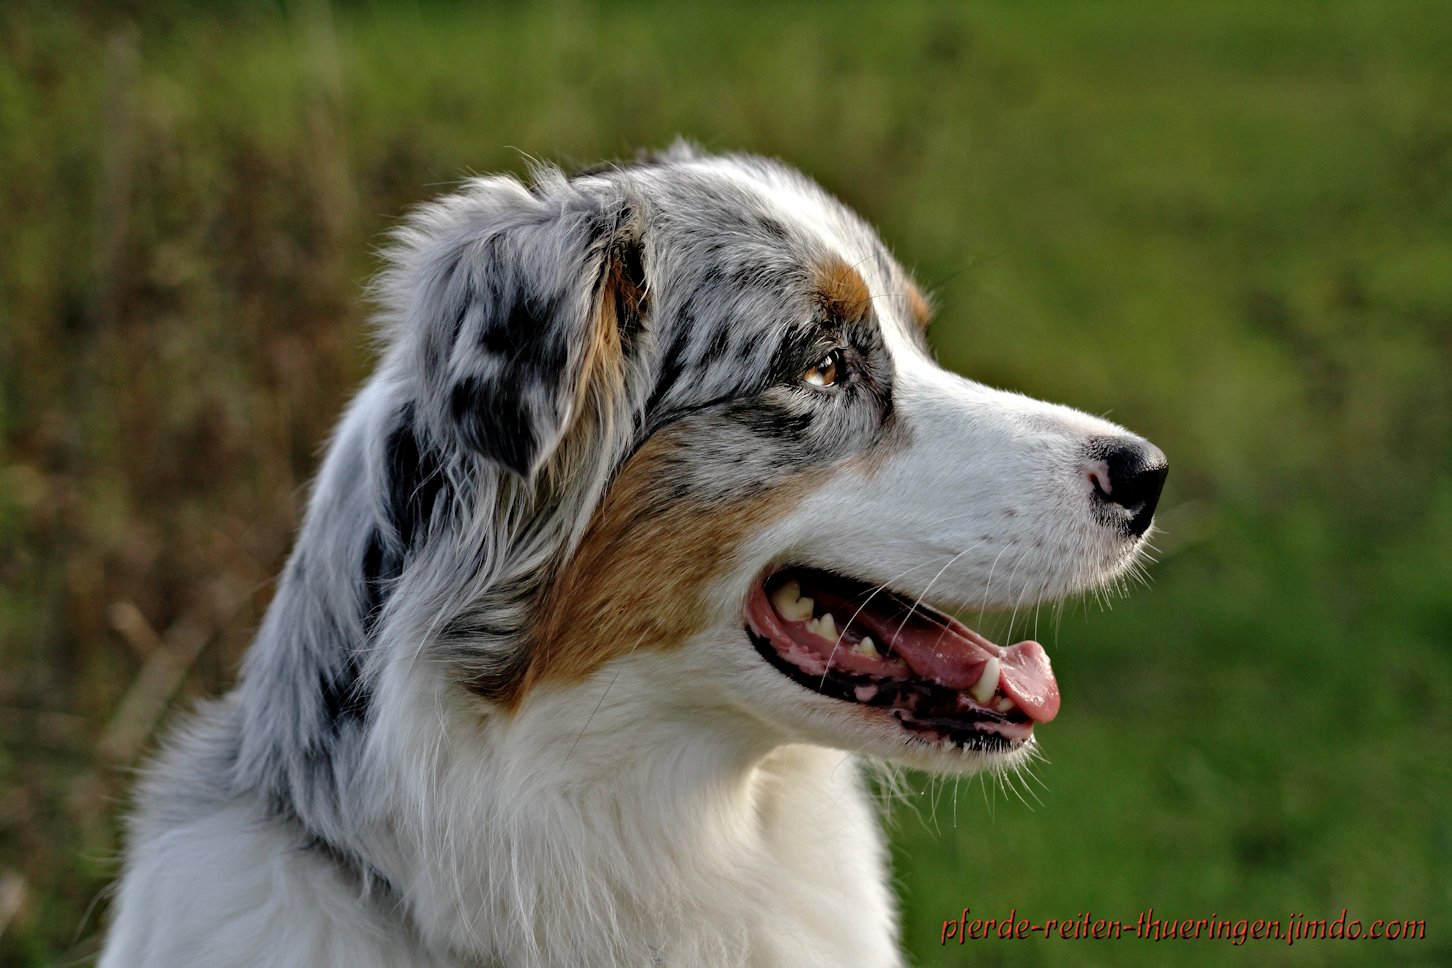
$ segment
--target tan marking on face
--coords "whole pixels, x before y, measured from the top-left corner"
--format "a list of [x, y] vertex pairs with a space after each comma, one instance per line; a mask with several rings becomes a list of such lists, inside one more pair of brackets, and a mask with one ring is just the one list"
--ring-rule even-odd
[[708, 503], [672, 494], [677, 474], [671, 461], [681, 453], [682, 443], [669, 429], [654, 436], [629, 461], [607, 493], [576, 552], [562, 568], [541, 605], [539, 631], [531, 645], [527, 668], [506, 705], [514, 707], [541, 682], [578, 682], [605, 663], [639, 650], [662, 650], [678, 647], [701, 628], [707, 617], [704, 593], [709, 584], [734, 565], [733, 558], [749, 535], [789, 512], [805, 491], [819, 482], [821, 474], [809, 471], [796, 475], [773, 489], [733, 501]]
[[611, 261], [603, 281], [590, 342], [582, 366], [583, 378], [580, 382], [576, 403], [577, 407], [584, 403], [589, 392], [606, 392], [617, 387], [623, 375], [623, 356], [620, 334], [621, 313], [627, 308], [621, 304], [638, 299], [638, 295], [622, 290], [623, 281], [617, 262]]
[[557, 451], [558, 456], [547, 468], [548, 487], [552, 490], [566, 488], [582, 471], [581, 463], [589, 460], [594, 441], [609, 436], [618, 401], [624, 398], [625, 364], [621, 336], [622, 322], [639, 318], [646, 310], [646, 294], [629, 279], [620, 259], [612, 254], [602, 278], [590, 340], [581, 364], [581, 378], [575, 395], [574, 412], [577, 416]]
[[926, 330], [931, 322], [933, 315], [933, 309], [931, 303], [917, 287], [911, 283], [906, 283], [906, 291], [909, 310], [914, 321], [920, 329]]
[[831, 258], [818, 266], [815, 281], [816, 291], [829, 318], [856, 322], [866, 316], [871, 308], [871, 293], [862, 275], [840, 258]]
[[597, 394], [617, 393], [624, 387], [624, 356], [622, 344], [622, 328], [628, 325], [634, 328], [647, 310], [647, 295], [642, 286], [632, 279], [626, 269], [622, 252], [617, 248], [610, 253], [600, 285], [592, 342], [587, 354], [583, 371], [585, 378], [581, 384], [582, 399], [587, 389]]

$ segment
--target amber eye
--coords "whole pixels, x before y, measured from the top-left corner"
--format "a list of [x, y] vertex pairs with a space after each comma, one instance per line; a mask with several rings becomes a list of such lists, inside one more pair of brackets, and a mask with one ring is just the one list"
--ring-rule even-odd
[[811, 385], [821, 387], [830, 387], [837, 383], [840, 358], [840, 350], [833, 350], [801, 374], [801, 379]]

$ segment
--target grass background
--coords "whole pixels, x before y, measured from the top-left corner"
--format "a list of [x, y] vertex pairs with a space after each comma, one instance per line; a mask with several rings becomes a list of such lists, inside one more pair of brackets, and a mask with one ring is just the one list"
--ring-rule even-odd
[[[1443, 2], [1023, 2], [712, 6], [639, 2], [465, 5], [293, 3], [62, 5], [13, 0], [0, 9], [0, 965], [77, 964], [97, 950], [128, 780], [170, 707], [226, 688], [269, 595], [329, 426], [368, 365], [361, 286], [376, 266], [371, 247], [402, 210], [474, 171], [523, 170], [526, 154], [571, 164], [623, 156], [685, 133], [708, 147], [773, 153], [805, 169], [874, 221], [943, 307], [933, 338], [945, 363], [981, 379], [1109, 415], [1156, 440], [1173, 459], [1152, 583], [1104, 610], [1091, 601], [996, 632], [1037, 634], [1050, 648], [1066, 699], [1032, 792], [917, 777], [893, 824], [906, 942], [917, 964], [1452, 965], [1452, 248], [1452, 16]], [[1337, 917], [1427, 919], [1424, 941], [1274, 944], [1022, 941], [939, 947], [941, 923], [966, 905], [985, 916], [1094, 917]]]

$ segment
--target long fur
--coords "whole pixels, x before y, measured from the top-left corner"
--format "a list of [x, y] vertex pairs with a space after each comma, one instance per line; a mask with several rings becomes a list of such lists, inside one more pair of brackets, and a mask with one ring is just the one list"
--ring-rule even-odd
[[[235, 691], [180, 725], [142, 785], [103, 967], [193, 965], [899, 965], [884, 849], [856, 754], [951, 771], [1011, 768], [1033, 749], [991, 754], [913, 740], [883, 717], [805, 690], [762, 662], [742, 632], [745, 593], [774, 562], [809, 562], [936, 601], [971, 607], [1017, 607], [1107, 581], [1132, 563], [1141, 539], [1107, 526], [1085, 477], [1095, 441], [1132, 439], [1115, 425], [943, 374], [924, 353], [925, 300], [866, 225], [801, 175], [761, 158], [699, 156], [683, 145], [661, 156], [574, 176], [540, 167], [529, 182], [485, 177], [416, 212], [396, 234], [378, 282], [383, 359], [340, 423], [316, 482], [301, 533]], [[842, 383], [820, 393], [796, 379], [830, 346], [844, 347]]]

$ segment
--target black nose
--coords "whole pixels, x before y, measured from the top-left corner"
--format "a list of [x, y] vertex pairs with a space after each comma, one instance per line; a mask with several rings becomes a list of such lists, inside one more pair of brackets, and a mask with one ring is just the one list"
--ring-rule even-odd
[[1109, 519], [1135, 536], [1141, 536], [1149, 529], [1168, 469], [1167, 457], [1157, 447], [1137, 438], [1098, 438], [1088, 448], [1088, 476], [1094, 486], [1094, 499]]

